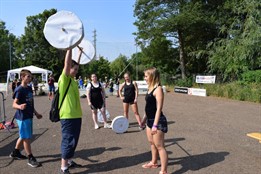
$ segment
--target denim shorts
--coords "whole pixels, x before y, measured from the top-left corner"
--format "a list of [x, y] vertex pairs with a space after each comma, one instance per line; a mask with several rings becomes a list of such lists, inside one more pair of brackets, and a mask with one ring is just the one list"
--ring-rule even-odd
[[49, 86], [49, 92], [55, 92], [55, 86]]
[[76, 118], [78, 119], [62, 119], [60, 120], [62, 132], [61, 152], [61, 157], [66, 160], [72, 158], [74, 155], [75, 150], [77, 146], [80, 134], [81, 128], [82, 119], [80, 118]]
[[17, 124], [19, 128], [19, 137], [22, 139], [30, 139], [32, 138], [33, 130], [33, 122], [31, 118], [30, 119], [22, 120], [20, 120], [16, 119]]

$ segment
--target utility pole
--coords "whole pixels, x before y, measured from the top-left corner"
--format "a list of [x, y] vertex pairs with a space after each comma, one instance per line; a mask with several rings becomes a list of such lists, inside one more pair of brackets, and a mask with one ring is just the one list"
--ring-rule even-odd
[[93, 39], [94, 37], [93, 43], [95, 52], [94, 56], [95, 60], [97, 60], [97, 56], [96, 58], [97, 53], [96, 50], [97, 52], [96, 45], [96, 40], [97, 42], [96, 38], [97, 34], [96, 36], [96, 29], [94, 29], [93, 34]]
[[11, 51], [12, 48], [11, 41], [9, 41], [9, 54], [10, 68], [11, 71], [12, 67], [12, 59], [11, 61], [12, 57], [11, 55], [12, 49]]

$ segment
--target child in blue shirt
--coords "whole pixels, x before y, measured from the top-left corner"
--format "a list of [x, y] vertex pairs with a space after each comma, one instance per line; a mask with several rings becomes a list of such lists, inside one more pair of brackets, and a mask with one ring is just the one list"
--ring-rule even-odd
[[16, 121], [19, 128], [19, 137], [16, 143], [16, 145], [14, 151], [9, 156], [15, 159], [26, 159], [26, 156], [22, 155], [20, 152], [20, 150], [22, 146], [23, 145], [26, 152], [28, 156], [28, 165], [32, 167], [38, 167], [40, 164], [35, 158], [32, 153], [30, 143], [31, 143], [30, 139], [32, 138], [33, 130], [33, 115], [35, 114], [38, 119], [42, 119], [42, 115], [37, 112], [34, 108], [33, 94], [32, 87], [28, 86], [31, 81], [32, 75], [30, 71], [28, 70], [23, 69], [20, 73], [20, 78], [21, 76], [22, 81], [20, 86], [16, 88], [13, 97], [14, 101], [13, 102], [13, 109], [17, 109], [15, 115]]

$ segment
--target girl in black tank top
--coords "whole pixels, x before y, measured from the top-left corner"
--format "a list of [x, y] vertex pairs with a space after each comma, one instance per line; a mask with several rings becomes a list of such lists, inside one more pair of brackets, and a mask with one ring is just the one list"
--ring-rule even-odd
[[[143, 130], [145, 127], [141, 122], [141, 118], [138, 111], [137, 99], [138, 97], [138, 88], [136, 82], [133, 82], [130, 78], [130, 77], [129, 73], [125, 73], [124, 76], [125, 82], [121, 84], [120, 88], [119, 89], [119, 95], [123, 102], [124, 117], [125, 116], [128, 120], [129, 116], [129, 107], [131, 106], [132, 109], [134, 113], [139, 126], [139, 130]], [[122, 93], [123, 91], [124, 95]]]
[[123, 102], [126, 103], [128, 103], [133, 104], [135, 99], [135, 87], [132, 81], [131, 81], [129, 85], [125, 82], [124, 87], [123, 85], [124, 94], [124, 98]]
[[145, 114], [142, 123], [146, 122], [147, 127], [146, 130], [147, 138], [151, 147], [151, 161], [141, 166], [146, 169], [159, 167], [157, 161], [159, 155], [160, 158], [161, 166], [161, 170], [158, 174], [167, 174], [168, 155], [165, 148], [164, 138], [164, 134], [168, 132], [167, 120], [162, 111], [164, 98], [164, 94], [161, 86], [160, 85], [160, 75], [156, 68], [150, 68], [144, 71], [144, 79], [148, 85], [148, 92], [145, 98], [146, 102], [145, 107]]

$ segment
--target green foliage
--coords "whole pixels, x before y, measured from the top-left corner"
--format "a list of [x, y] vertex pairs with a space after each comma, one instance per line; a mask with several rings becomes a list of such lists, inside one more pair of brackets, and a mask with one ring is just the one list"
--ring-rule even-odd
[[57, 49], [51, 46], [47, 41], [44, 36], [43, 31], [45, 23], [50, 16], [58, 11], [54, 9], [49, 9], [51, 10], [46, 10], [39, 14], [32, 16], [28, 16], [25, 29], [25, 34], [20, 37], [19, 42], [16, 43], [16, 54], [18, 58], [18, 66], [22, 66], [33, 65], [53, 71], [56, 80], [59, 76], [62, 71], [63, 67], [63, 63], [65, 52]]
[[99, 60], [92, 60], [91, 62], [84, 66], [85, 71], [84, 71], [81, 73], [78, 74], [84, 77], [86, 76], [90, 78], [91, 74], [95, 73], [100, 81], [104, 81], [106, 78], [110, 78], [111, 76], [110, 68], [109, 65], [110, 65], [109, 61], [103, 58], [104, 57], [99, 57]]
[[227, 1], [224, 7], [224, 12], [230, 11], [229, 24], [225, 23], [223, 24], [221, 32], [223, 35], [226, 34], [226, 37], [220, 39], [216, 38], [216, 42], [210, 43], [211, 47], [209, 63], [209, 66], [212, 72], [222, 75], [224, 81], [230, 81], [237, 80], [240, 76], [241, 73], [251, 70], [261, 68], [261, 27], [260, 23], [261, 15], [260, 10], [261, 6], [261, 2], [257, 0], [240, 0], [240, 2], [237, 0], [233, 0], [231, 1]]
[[204, 87], [207, 91], [207, 95], [210, 96], [215, 96], [228, 98], [236, 100], [247, 101], [256, 102], [261, 103], [261, 94], [260, 83], [250, 83], [246, 84], [241, 82], [232, 82], [234, 83], [220, 84], [208, 85], [204, 85]]
[[173, 83], [177, 86], [184, 87], [192, 87], [193, 85], [193, 78], [191, 77], [189, 78], [183, 79], [179, 79]]
[[242, 74], [241, 76], [241, 80], [245, 83], [261, 83], [261, 70], [258, 70], [254, 71], [248, 71]]

